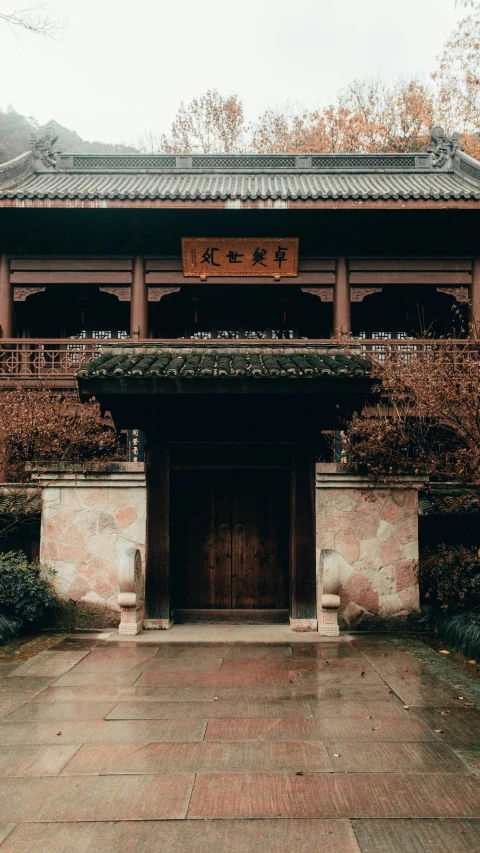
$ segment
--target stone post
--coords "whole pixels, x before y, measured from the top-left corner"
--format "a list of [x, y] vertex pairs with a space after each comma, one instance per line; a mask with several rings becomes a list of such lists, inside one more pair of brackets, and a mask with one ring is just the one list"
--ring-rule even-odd
[[334, 337], [349, 337], [351, 332], [351, 299], [349, 278], [348, 263], [346, 256], [342, 255], [337, 258], [334, 291], [333, 317]]
[[120, 608], [120, 622], [118, 631], [120, 635], [135, 635], [141, 632], [144, 618], [144, 593], [145, 589], [144, 576], [142, 572], [140, 551], [133, 547], [128, 547], [120, 557], [119, 574], [119, 587], [118, 604]]
[[3, 338], [9, 338], [13, 337], [13, 313], [14, 309], [13, 294], [13, 290], [10, 280], [10, 262], [7, 254], [0, 254], [0, 336]]
[[340, 587], [340, 575], [339, 556], [337, 552], [329, 549], [321, 550], [320, 557], [320, 580], [321, 593], [318, 597], [320, 604], [318, 611], [318, 632], [324, 636], [339, 636], [338, 616], [338, 612], [341, 602], [340, 596], [338, 595]]
[[145, 261], [143, 255], [135, 255], [133, 259], [130, 311], [130, 339], [139, 341], [148, 339], [148, 289], [146, 279], [146, 274]]

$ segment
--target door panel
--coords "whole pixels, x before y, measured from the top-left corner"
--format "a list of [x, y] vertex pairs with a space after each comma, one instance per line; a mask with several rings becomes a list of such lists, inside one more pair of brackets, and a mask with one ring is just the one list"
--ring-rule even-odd
[[238, 609], [288, 609], [288, 589], [287, 584], [289, 561], [289, 507], [288, 478], [281, 472], [267, 472], [254, 471], [238, 473], [232, 499], [232, 607]]
[[290, 511], [289, 478], [287, 472], [246, 470], [240, 471], [179, 471], [172, 474], [171, 510], [172, 561], [171, 566], [174, 606], [181, 609], [288, 609], [288, 580], [290, 560]]

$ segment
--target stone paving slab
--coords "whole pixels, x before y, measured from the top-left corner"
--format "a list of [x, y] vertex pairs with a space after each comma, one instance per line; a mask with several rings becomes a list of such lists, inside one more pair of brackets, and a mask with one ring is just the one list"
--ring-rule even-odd
[[101, 670], [103, 671], [91, 670], [82, 672], [78, 672], [76, 666], [75, 669], [69, 672], [56, 680], [55, 685], [57, 687], [67, 686], [74, 687], [88, 687], [101, 686], [102, 688], [108, 685], [117, 686], [133, 686], [142, 674], [142, 669], [137, 667], [133, 669], [124, 669], [115, 671], [109, 670]]
[[[201, 672], [189, 671], [177, 672], [173, 671], [169, 672], [152, 671], [140, 673], [138, 678], [135, 682], [135, 686], [153, 686], [157, 685], [166, 686], [202, 686], [206, 687], [217, 686], [236, 686], [243, 687], [273, 684], [283, 684], [298, 683], [300, 674], [297, 670], [285, 670], [266, 672], [258, 669], [258, 671], [222, 672]], [[378, 676], [374, 674], [376, 680], [381, 681]]]
[[69, 671], [87, 655], [88, 651], [86, 649], [77, 651], [45, 651], [40, 653], [30, 660], [17, 668], [14, 673], [15, 678], [30, 676], [45, 676], [58, 677]]
[[113, 702], [87, 702], [78, 701], [74, 702], [59, 702], [53, 703], [27, 702], [5, 719], [5, 723], [18, 723], [28, 721], [38, 721], [42, 722], [71, 720], [78, 721], [106, 718], [115, 706]]
[[317, 742], [253, 743], [204, 743], [193, 744], [153, 743], [142, 745], [121, 745], [122, 753], [118, 753], [118, 745], [82, 746], [63, 770], [61, 775], [105, 774], [151, 774], [177, 772], [224, 772], [228, 771], [243, 772], [283, 772], [288, 771], [329, 772], [334, 769], [324, 744]]
[[33, 849], [50, 853], [137, 853], [237, 853], [313, 853], [360, 853], [351, 824], [345, 820], [292, 820], [288, 821], [266, 820], [241, 820], [207, 822], [187, 821], [142, 822], [53, 824], [26, 824], [16, 827], [2, 847], [2, 853], [32, 853]]
[[22, 707], [23, 704], [29, 700], [29, 694], [22, 694], [17, 692], [8, 696], [3, 696], [0, 692], [0, 720], [4, 720], [15, 711]]
[[3, 745], [0, 751], [0, 777], [47, 776], [56, 776], [79, 749], [79, 745], [70, 745], [43, 746], [27, 745]]
[[240, 774], [228, 773], [212, 774], [204, 773], [197, 776], [187, 816], [193, 819], [248, 818], [277, 817], [287, 818], [356, 817], [398, 818], [407, 817], [480, 817], [480, 783], [477, 778], [457, 775], [453, 786], [451, 774], [316, 774], [308, 775], [286, 774]]
[[106, 743], [154, 742], [158, 741], [175, 742], [197, 742], [203, 740], [207, 722], [194, 720], [108, 721], [100, 720], [96, 721], [49, 723], [0, 723], [0, 744], [12, 744]]
[[360, 846], [361, 853], [477, 853], [480, 849], [480, 820], [454, 820], [444, 819], [440, 821], [428, 820], [359, 820], [353, 822], [354, 831]]
[[199, 658], [244, 659], [291, 660], [293, 656], [292, 648], [288, 645], [266, 645], [259, 646], [230, 644], [226, 645], [216, 645], [216, 644], [192, 646], [191, 644], [160, 645], [156, 654], [156, 659], [165, 658], [171, 659], [178, 658], [192, 659]]
[[211, 702], [185, 702], [181, 703], [144, 701], [123, 701], [119, 703], [105, 717], [110, 720], [172, 719], [251, 718], [259, 718], [302, 717], [311, 719], [313, 715], [310, 704], [294, 700], [262, 702], [232, 702], [220, 700]]
[[[109, 637], [70, 637], [25, 664], [8, 665], [0, 675], [0, 706], [8, 717], [0, 726], [0, 814], [9, 835], [0, 841], [0, 853], [47, 851], [121, 853], [208, 853], [261, 852], [372, 853], [476, 853], [480, 807], [480, 712], [464, 706], [467, 694], [425, 662], [420, 652], [394, 646], [393, 640], [370, 636], [324, 641], [314, 635], [274, 644], [230, 641], [239, 634], [230, 627], [198, 632], [196, 625], [181, 630], [123, 640], [113, 631]], [[190, 643], [192, 631], [216, 642]], [[241, 637], [256, 637], [257, 633], [242, 628]], [[272, 634], [262, 625], [263, 640]], [[166, 633], [182, 641], [167, 642]]]
[[314, 718], [318, 719], [344, 717], [357, 717], [368, 718], [369, 716], [388, 717], [395, 717], [399, 719], [405, 720], [408, 713], [403, 704], [395, 697], [389, 697], [384, 693], [382, 699], [377, 699], [373, 701], [339, 700], [336, 701], [319, 699], [315, 701], [310, 702]]
[[0, 779], [0, 798], [3, 819], [7, 822], [105, 821], [180, 819], [185, 818], [195, 778], [193, 774], [170, 774], [150, 776], [106, 776], [38, 778]]
[[411, 741], [415, 742], [439, 740], [439, 736], [419, 721], [412, 717], [404, 721], [386, 718], [359, 719], [346, 717], [337, 719], [311, 720], [294, 718], [273, 720], [255, 718], [247, 719], [213, 719], [208, 721], [206, 740], [219, 741], [272, 740], [308, 740], [331, 741], [335, 740], [379, 742], [384, 741]]
[[[130, 700], [165, 702], [202, 702], [213, 701], [215, 697], [219, 695], [215, 687], [206, 688], [193, 686], [179, 687], [170, 686], [164, 687], [146, 687], [126, 686], [122, 687], [108, 686], [94, 686], [90, 685], [81, 687], [61, 687], [53, 686], [36, 695], [33, 701], [40, 703], [69, 702], [101, 702], [110, 701], [116, 704], [121, 701]], [[278, 698], [296, 698], [286, 696]]]
[[[160, 674], [167, 673], [180, 674], [184, 672], [209, 673], [218, 672], [222, 667], [223, 659], [200, 656], [195, 658], [187, 657], [176, 657], [172, 658], [164, 657], [157, 657], [143, 666], [143, 672], [152, 672]], [[274, 669], [276, 669], [275, 664], [287, 663], [284, 661], [274, 661]], [[264, 660], [257, 663], [266, 663]]]
[[35, 677], [25, 676], [17, 678], [15, 672], [11, 675], [4, 678], [0, 678], [0, 696], [2, 697], [16, 693], [28, 694], [31, 698], [47, 687], [55, 683], [57, 679], [54, 677]]
[[439, 707], [441, 708], [422, 707], [415, 709], [418, 716], [425, 724], [433, 729], [442, 730], [439, 734], [440, 739], [453, 748], [461, 748], [480, 749], [480, 711], [475, 709]]
[[408, 773], [449, 773], [464, 773], [467, 769], [464, 762], [457, 758], [453, 752], [444, 745], [439, 743], [356, 743], [336, 742], [332, 744], [327, 743], [326, 747], [334, 768], [335, 772], [362, 773], [393, 773], [397, 772]]
[[12, 832], [15, 827], [15, 823], [5, 823], [1, 822], [0, 825], [0, 843]]
[[[121, 761], [125, 759], [133, 753], [140, 751], [149, 744], [138, 742], [136, 743], [107, 743], [83, 744], [61, 771], [61, 775], [83, 776], [86, 775], [98, 775], [109, 767], [112, 762]], [[164, 747], [168, 744], [162, 744]]]
[[383, 701], [393, 696], [393, 690], [389, 697], [389, 689], [386, 684], [344, 687], [322, 687], [296, 682], [295, 684], [273, 685], [259, 685], [243, 687], [239, 686], [229, 687], [217, 686], [214, 691], [218, 699], [246, 701], [271, 700], [295, 699], [303, 701], [328, 701], [332, 700], [351, 701]]

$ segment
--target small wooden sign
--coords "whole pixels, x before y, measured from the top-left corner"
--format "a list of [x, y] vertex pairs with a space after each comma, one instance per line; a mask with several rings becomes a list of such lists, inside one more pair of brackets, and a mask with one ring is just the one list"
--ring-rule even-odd
[[298, 276], [298, 238], [253, 239], [247, 238], [182, 238], [183, 275], [189, 277], [198, 277], [202, 280], [212, 277], [242, 276], [247, 277], [270, 277], [275, 279]]

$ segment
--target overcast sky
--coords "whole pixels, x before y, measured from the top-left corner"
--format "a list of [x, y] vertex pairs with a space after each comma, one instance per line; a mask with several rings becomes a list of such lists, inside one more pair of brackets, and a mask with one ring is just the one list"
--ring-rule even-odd
[[[0, 107], [12, 104], [18, 112], [36, 117], [41, 123], [53, 118], [89, 140], [131, 143], [144, 127], [167, 131], [179, 103], [212, 87], [226, 94], [235, 92], [243, 99], [248, 119], [252, 119], [267, 106], [278, 106], [291, 99], [311, 107], [324, 103], [354, 78], [369, 75], [417, 74], [426, 82], [444, 42], [465, 11], [456, 9], [454, 0], [288, 0], [182, 0], [178, 2], [152, 0], [51, 0], [50, 7], [72, 23], [61, 41], [50, 44], [39, 38], [24, 34], [15, 36], [3, 25], [0, 29]], [[1, 13], [28, 6], [28, 0], [0, 0]]]

